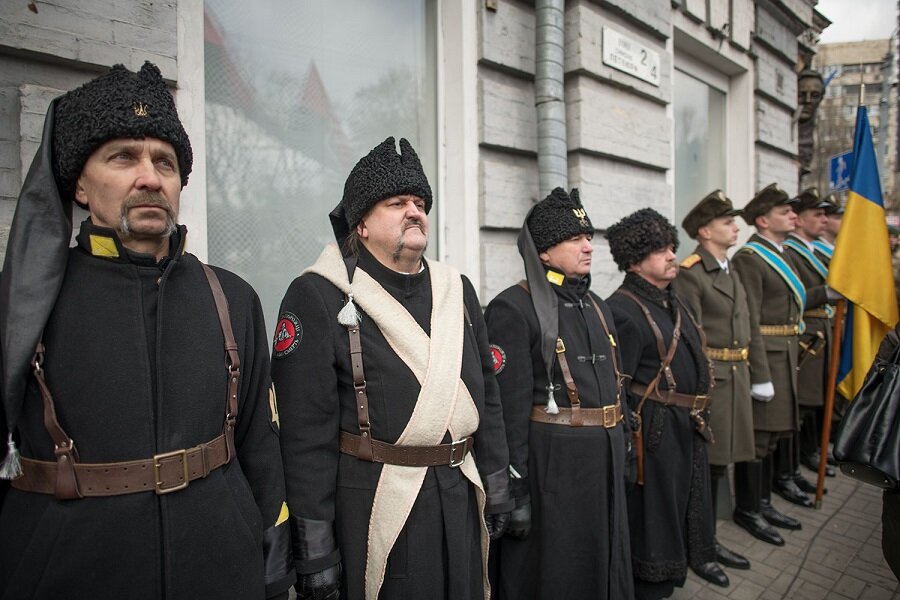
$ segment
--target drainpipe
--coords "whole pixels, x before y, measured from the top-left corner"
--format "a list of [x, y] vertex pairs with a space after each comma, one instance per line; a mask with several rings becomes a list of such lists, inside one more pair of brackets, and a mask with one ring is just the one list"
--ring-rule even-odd
[[537, 111], [537, 134], [540, 198], [544, 198], [555, 187], [568, 188], [567, 157], [567, 138], [564, 91], [564, 10], [565, 0], [537, 0], [535, 4], [536, 26], [535, 61], [535, 103]]

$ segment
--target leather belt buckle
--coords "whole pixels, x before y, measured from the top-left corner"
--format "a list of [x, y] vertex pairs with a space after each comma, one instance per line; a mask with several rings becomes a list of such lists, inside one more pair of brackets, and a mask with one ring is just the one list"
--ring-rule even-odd
[[[183, 449], [165, 453], [157, 454], [153, 456], [154, 490], [157, 495], [162, 495], [177, 491], [184, 489], [188, 486], [189, 482], [187, 451], [186, 449]], [[183, 482], [179, 484], [172, 486], [163, 487], [160, 470], [164, 461], [177, 458], [181, 460], [183, 473]]]
[[[465, 463], [467, 452], [467, 444], [470, 438], [467, 437], [451, 443], [450, 461], [449, 464], [450, 467], [458, 467]], [[459, 449], [459, 456], [457, 459], [457, 449]]]
[[607, 405], [602, 407], [602, 424], [604, 428], [611, 428], [615, 426], [617, 422], [617, 413], [618, 403], [613, 405]]
[[705, 409], [708, 399], [708, 395], [697, 395], [694, 399], [691, 408], [691, 412], [699, 412]]

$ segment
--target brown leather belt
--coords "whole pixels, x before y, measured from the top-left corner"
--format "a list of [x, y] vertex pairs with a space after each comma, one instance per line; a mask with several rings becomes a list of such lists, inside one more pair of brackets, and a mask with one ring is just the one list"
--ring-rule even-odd
[[[74, 468], [78, 489], [82, 496], [112, 496], [152, 491], [159, 496], [186, 488], [191, 481], [204, 477], [230, 460], [225, 433], [211, 441], [194, 447], [155, 455], [149, 459], [109, 463], [75, 463]], [[23, 474], [10, 482], [13, 487], [22, 491], [54, 494], [57, 478], [57, 462], [36, 460], [22, 457], [21, 461]]]
[[[623, 418], [623, 413], [620, 402], [617, 400], [616, 404], [595, 408], [581, 408], [577, 409], [581, 416], [580, 426], [601, 426], [605, 428], [614, 428]], [[573, 408], [559, 407], [559, 414], [550, 414], [546, 412], [543, 406], [534, 406], [529, 420], [537, 422], [559, 425], [567, 425], [572, 426], [572, 420]]]
[[810, 309], [806, 310], [803, 314], [805, 318], [814, 318], [827, 319], [832, 318], [828, 311], [824, 308], [819, 307], [819, 308]]
[[789, 336], [798, 335], [800, 332], [800, 328], [798, 324], [775, 325], [764, 325], [760, 324], [760, 333], [764, 336]]
[[[371, 439], [372, 455], [371, 461], [394, 465], [414, 467], [427, 467], [443, 465], [458, 467], [464, 463], [467, 455], [473, 446], [473, 438], [469, 436], [449, 444], [441, 444], [433, 446], [405, 446], [388, 443]], [[359, 458], [360, 436], [341, 430], [339, 452]], [[366, 457], [360, 460], [368, 460]]]
[[[701, 411], [705, 409], [709, 402], [709, 395], [690, 395], [667, 390], [661, 390], [654, 388], [652, 393], [647, 398], [666, 405], [673, 405], [688, 408], [692, 410]], [[632, 382], [630, 388], [633, 394], [643, 397], [647, 390], [647, 386], [636, 382]]]
[[744, 361], [748, 359], [749, 355], [749, 347], [735, 348], [714, 348], [706, 347], [706, 354], [709, 359], [724, 361]]

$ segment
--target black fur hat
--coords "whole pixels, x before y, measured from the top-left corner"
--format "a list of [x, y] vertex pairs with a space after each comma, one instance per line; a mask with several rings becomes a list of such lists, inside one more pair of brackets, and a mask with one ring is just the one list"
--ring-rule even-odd
[[625, 271], [630, 267], [640, 262], [653, 252], [671, 246], [677, 251], [678, 245], [677, 229], [663, 216], [652, 208], [643, 208], [627, 216], [609, 228], [606, 233], [612, 256], [620, 271]]
[[192, 167], [192, 150], [188, 136], [178, 116], [174, 100], [165, 83], [157, 66], [147, 61], [137, 73], [129, 71], [121, 64], [114, 65], [110, 70], [58, 99], [53, 145], [54, 169], [62, 198], [72, 199], [77, 181], [88, 158], [100, 146], [110, 140], [118, 138], [156, 138], [172, 144], [177, 155], [182, 186], [186, 186]]
[[594, 228], [581, 203], [578, 189], [574, 187], [569, 195], [562, 187], [557, 187], [545, 198], [535, 205], [527, 221], [527, 225], [538, 253], [543, 252], [549, 248], [565, 240], [583, 233], [593, 235]]
[[397, 153], [394, 137], [389, 137], [372, 150], [355, 165], [345, 183], [341, 205], [349, 230], [353, 229], [373, 205], [389, 197], [408, 194], [418, 196], [424, 200], [426, 215], [430, 210], [433, 202], [432, 191], [415, 150], [405, 138], [401, 138], [399, 144], [401, 153]]

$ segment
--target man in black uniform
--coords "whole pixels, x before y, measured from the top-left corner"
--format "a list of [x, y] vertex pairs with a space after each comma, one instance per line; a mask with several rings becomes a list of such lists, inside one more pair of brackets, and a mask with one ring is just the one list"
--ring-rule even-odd
[[483, 316], [473, 286], [453, 268], [424, 259], [432, 192], [415, 151], [405, 139], [400, 140], [401, 154], [396, 151], [394, 138], [388, 138], [357, 163], [345, 184], [343, 198], [331, 215], [336, 237], [344, 252], [329, 244], [314, 265], [292, 282], [284, 297], [274, 339], [273, 379], [281, 401], [282, 445], [300, 592], [320, 599], [340, 591], [341, 598], [487, 598], [488, 533], [501, 534], [512, 505], [508, 490], [508, 453], [499, 396]]
[[[270, 394], [267, 337], [259, 300], [249, 285], [228, 271], [207, 267], [185, 251], [186, 227], [176, 224], [181, 191], [191, 170], [192, 152], [171, 96], [156, 66], [148, 62], [135, 74], [121, 65], [53, 102], [47, 114], [42, 142], [19, 197], [0, 282], [0, 338], [3, 360], [3, 406], [10, 447], [2, 472], [14, 478], [0, 513], [0, 598], [218, 599], [285, 598], [294, 579], [274, 400]], [[86, 208], [91, 216], [82, 223], [75, 247], [69, 249], [71, 201]]]
[[517, 508], [513, 511], [509, 529], [497, 546], [498, 578], [496, 597], [513, 599], [562, 597], [624, 599], [633, 597], [625, 492], [626, 447], [630, 442], [622, 412], [619, 390], [618, 360], [612, 315], [605, 303], [590, 291], [593, 227], [575, 189], [569, 195], [560, 187], [530, 210], [519, 236], [519, 249], [524, 261], [527, 280], [509, 287], [490, 303], [485, 314], [503, 406]]
[[678, 273], [674, 255], [678, 243], [676, 229], [661, 215], [648, 207], [629, 215], [608, 229], [607, 236], [614, 261], [626, 275], [622, 285], [607, 301], [613, 310], [622, 358], [622, 372], [630, 379], [627, 385], [629, 409], [634, 413], [638, 484], [628, 494], [632, 554], [637, 598], [663, 598], [671, 594], [674, 587], [683, 585], [688, 565], [705, 579], [726, 587], [729, 579], [717, 564], [712, 522], [707, 439], [709, 435], [707, 406], [711, 384], [711, 366], [704, 352], [703, 332], [691, 311], [670, 285]]

